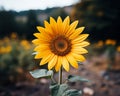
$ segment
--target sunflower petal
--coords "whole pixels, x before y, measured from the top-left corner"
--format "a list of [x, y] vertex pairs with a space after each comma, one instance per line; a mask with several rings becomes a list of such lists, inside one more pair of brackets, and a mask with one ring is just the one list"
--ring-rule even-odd
[[41, 44], [34, 48], [34, 51], [45, 50], [49, 50], [49, 47], [48, 46], [50, 45], [46, 44]]
[[72, 30], [76, 28], [78, 24], [78, 20], [74, 21], [70, 26], [70, 29], [68, 30]]
[[63, 33], [66, 33], [69, 28], [70, 20], [69, 16], [68, 16], [64, 19], [63, 24]]
[[73, 48], [78, 47], [85, 47], [89, 45], [90, 43], [86, 41], [84, 41], [80, 43], [73, 44]]
[[66, 34], [68, 36], [69, 36], [74, 33], [75, 29], [76, 28], [78, 24], [78, 20], [74, 21], [70, 26], [69, 29]]
[[50, 22], [53, 33], [54, 34], [58, 33], [57, 26], [57, 22], [53, 19], [55, 18], [50, 17]]
[[72, 44], [81, 42], [85, 40], [89, 35], [90, 34], [84, 34], [80, 35], [76, 38], [73, 40], [72, 39]]
[[69, 25], [70, 23], [70, 17], [68, 16], [64, 19], [63, 24], [66, 25], [66, 24]]
[[39, 38], [40, 34], [41, 33], [34, 33], [33, 35], [38, 38]]
[[85, 61], [85, 57], [81, 55], [74, 53], [72, 53], [73, 57], [78, 61], [83, 62]]
[[50, 17], [50, 24], [54, 24], [52, 23], [56, 24], [56, 22], [53, 17]]
[[40, 26], [37, 26], [38, 31], [42, 33], [43, 32], [45, 31], [45, 28]]
[[69, 38], [71, 39], [75, 39], [78, 35], [82, 33], [85, 27], [80, 27], [76, 29], [73, 33], [74, 34], [71, 34]]
[[50, 41], [51, 37], [47, 34], [45, 33], [35, 33], [32, 35], [36, 36], [39, 40], [46, 41]]
[[59, 55], [57, 63], [55, 67], [56, 72], [58, 72], [60, 70], [62, 63], [62, 57], [60, 56]]
[[[33, 35], [39, 39], [42, 40], [43, 38], [43, 41], [49, 40], [50, 38], [49, 34], [47, 34], [45, 28], [38, 26], [37, 25], [37, 29], [42, 33], [34, 33]], [[46, 38], [46, 39], [45, 40], [45, 38]]]
[[62, 20], [60, 16], [59, 16], [57, 20], [57, 27], [59, 31], [59, 35], [60, 33], [63, 34], [62, 28], [63, 30], [62, 25]]
[[49, 60], [48, 67], [49, 71], [50, 70], [55, 66], [57, 62], [57, 57], [59, 56], [55, 55], [51, 60], [50, 62]]
[[78, 47], [80, 48], [76, 47], [78, 48], [74, 48], [73, 47], [72, 52], [79, 54], [84, 54], [89, 52], [84, 48], [80, 47]]
[[40, 40], [39, 39], [36, 39], [32, 40], [32, 43], [36, 45], [39, 45], [40, 44]]
[[47, 53], [50, 54], [52, 52], [50, 50], [47, 50], [43, 51], [35, 51], [39, 53], [35, 55], [35, 59], [39, 59], [44, 57], [44, 55], [45, 57]]
[[69, 67], [69, 63], [66, 57], [63, 57], [62, 60], [63, 63], [62, 64], [64, 69], [68, 72], [70, 68]]
[[38, 53], [35, 55], [35, 59], [39, 59], [42, 58], [40, 53]]
[[45, 28], [50, 27], [50, 24], [45, 20], [44, 22]]
[[53, 34], [51, 27], [51, 25], [46, 21], [44, 21], [45, 27], [45, 32], [49, 34]]
[[46, 52], [46, 56], [43, 57], [40, 63], [40, 65], [44, 65], [45, 64], [51, 60], [53, 58], [54, 54], [51, 53], [47, 54]]
[[60, 16], [59, 16], [57, 20], [58, 21], [56, 22], [61, 24], [62, 22], [62, 20]]
[[73, 58], [72, 54], [68, 54], [67, 56], [66, 54], [66, 57], [69, 62], [74, 68], [78, 68], [78, 64], [74, 57]]

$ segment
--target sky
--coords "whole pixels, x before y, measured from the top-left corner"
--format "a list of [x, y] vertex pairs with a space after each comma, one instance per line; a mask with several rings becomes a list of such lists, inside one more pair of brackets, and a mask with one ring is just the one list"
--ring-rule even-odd
[[61, 7], [71, 5], [76, 3], [80, 0], [0, 0], [0, 8], [2, 5], [5, 9], [6, 10], [12, 10], [19, 11], [33, 9], [44, 9], [54, 7]]

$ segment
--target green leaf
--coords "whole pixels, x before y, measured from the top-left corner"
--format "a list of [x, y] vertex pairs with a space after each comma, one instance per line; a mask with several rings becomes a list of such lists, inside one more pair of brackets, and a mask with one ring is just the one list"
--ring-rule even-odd
[[75, 89], [71, 89], [66, 91], [65, 91], [63, 95], [61, 96], [82, 96], [82, 92]]
[[51, 92], [51, 96], [57, 96], [58, 91], [59, 89], [59, 85], [57, 84], [53, 84], [51, 85], [50, 86]]
[[30, 74], [35, 78], [48, 78], [49, 76], [49, 78], [53, 75], [53, 71], [52, 70], [48, 71], [45, 69], [36, 69], [38, 70], [30, 71]]
[[63, 93], [68, 89], [68, 85], [66, 84], [61, 84], [59, 88], [58, 93], [56, 96], [62, 96]]
[[90, 81], [86, 79], [79, 76], [77, 76], [69, 75], [68, 77], [68, 81], [73, 82], [79, 81], [82, 82], [86, 82]]
[[50, 86], [51, 92], [51, 96], [62, 96], [63, 93], [68, 89], [68, 85], [66, 84], [57, 85], [59, 84], [54, 84]]

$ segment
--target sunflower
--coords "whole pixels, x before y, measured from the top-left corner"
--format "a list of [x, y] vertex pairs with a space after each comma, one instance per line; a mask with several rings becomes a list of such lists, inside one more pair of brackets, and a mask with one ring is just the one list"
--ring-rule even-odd
[[50, 70], [54, 68], [57, 71], [59, 71], [62, 66], [66, 71], [69, 71], [70, 67], [70, 65], [74, 67], [74, 68], [78, 68], [78, 64], [77, 61], [82, 62], [86, 59], [83, 57], [85, 56], [81, 55], [89, 52], [84, 48], [83, 47], [87, 46], [90, 44], [86, 41], [84, 41], [88, 36], [88, 34], [81, 34], [81, 33], [84, 29], [84, 27], [82, 27], [76, 28], [78, 24], [78, 22], [77, 20], [70, 24], [70, 19], [68, 15], [63, 21], [62, 21], [61, 17], [58, 17], [56, 22], [54, 19], [55, 18], [50, 17], [50, 23], [49, 23], [46, 21], [44, 21], [44, 23], [45, 27], [38, 26], [37, 28], [39, 32], [38, 33], [34, 33], [34, 36], [38, 38], [31, 41], [37, 46], [33, 49], [38, 53], [35, 55], [35, 59], [41, 59], [40, 64], [41, 65], [48, 64], [48, 69]]

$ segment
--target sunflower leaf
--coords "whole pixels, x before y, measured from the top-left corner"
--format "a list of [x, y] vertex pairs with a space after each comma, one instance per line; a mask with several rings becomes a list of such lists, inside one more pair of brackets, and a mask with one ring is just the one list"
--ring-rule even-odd
[[68, 81], [73, 82], [79, 81], [82, 82], [86, 82], [90, 81], [86, 79], [79, 76], [77, 76], [69, 75], [68, 77]]
[[60, 84], [62, 85], [56, 84], [54, 84], [50, 86], [51, 92], [51, 96], [62, 96], [63, 93], [68, 89], [68, 85], [66, 84]]
[[65, 91], [63, 95], [61, 96], [82, 96], [82, 92], [75, 89], [71, 89], [66, 91]]
[[56, 94], [58, 93], [59, 87], [61, 85], [59, 85], [55, 83], [56, 84], [51, 84], [50, 88], [51, 90], [51, 96], [58, 96]]
[[58, 91], [57, 96], [62, 96], [63, 93], [68, 89], [68, 85], [66, 84], [61, 84]]
[[30, 74], [35, 78], [49, 78], [53, 75], [53, 71], [51, 70], [49, 71], [45, 69], [36, 69], [38, 70], [30, 71]]

